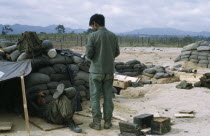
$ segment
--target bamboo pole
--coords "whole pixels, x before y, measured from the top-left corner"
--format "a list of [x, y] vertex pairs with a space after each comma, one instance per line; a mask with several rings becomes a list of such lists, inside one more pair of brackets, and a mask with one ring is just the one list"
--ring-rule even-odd
[[29, 123], [28, 111], [26, 97], [25, 88], [24, 77], [24, 73], [23, 72], [19, 73], [21, 74], [20, 79], [21, 77], [21, 83], [22, 91], [23, 103], [24, 113], [26, 126], [27, 132], [27, 136], [30, 136], [30, 132]]

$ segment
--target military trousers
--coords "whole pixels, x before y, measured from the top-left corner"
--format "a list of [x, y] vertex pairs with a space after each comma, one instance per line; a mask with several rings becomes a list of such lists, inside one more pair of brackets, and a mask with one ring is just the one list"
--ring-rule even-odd
[[63, 124], [70, 120], [70, 118], [71, 120], [75, 111], [75, 101], [76, 97], [70, 100], [67, 96], [63, 95], [61, 97], [52, 103], [47, 105], [48, 107], [44, 112], [44, 117], [48, 122], [56, 124]]
[[90, 99], [92, 111], [92, 115], [94, 119], [95, 118], [102, 119], [102, 114], [100, 108], [100, 99], [101, 93], [102, 93], [104, 97], [103, 110], [103, 116], [104, 120], [107, 120], [112, 118], [112, 115], [114, 107], [112, 99], [113, 95], [112, 89], [114, 76], [112, 75], [114, 74], [102, 74], [90, 73], [89, 81], [90, 85]]

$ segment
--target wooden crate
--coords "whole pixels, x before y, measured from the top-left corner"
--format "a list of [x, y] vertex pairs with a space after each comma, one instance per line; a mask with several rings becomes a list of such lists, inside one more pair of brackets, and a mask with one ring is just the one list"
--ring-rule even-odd
[[151, 123], [153, 119], [153, 115], [151, 114], [142, 114], [138, 116], [135, 116], [133, 119], [133, 121], [134, 123], [139, 125], [142, 129], [146, 128], [151, 127]]
[[134, 123], [124, 122], [119, 122], [120, 133], [123, 135], [128, 135], [137, 136], [141, 136], [142, 134], [143, 133], [139, 130], [141, 130], [139, 125]]
[[118, 87], [124, 89], [125, 89], [131, 85], [131, 82], [130, 81], [126, 81], [115, 80], [114, 79], [113, 84], [114, 87]]
[[171, 129], [170, 118], [164, 117], [157, 117], [152, 121], [151, 128], [151, 132], [155, 134], [159, 134], [161, 135], [166, 133], [170, 131]]

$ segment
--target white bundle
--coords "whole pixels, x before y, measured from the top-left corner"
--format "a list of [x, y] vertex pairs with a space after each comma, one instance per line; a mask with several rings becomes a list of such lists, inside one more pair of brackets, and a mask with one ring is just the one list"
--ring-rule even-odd
[[55, 49], [50, 49], [47, 53], [50, 58], [53, 58], [57, 56], [57, 53]]

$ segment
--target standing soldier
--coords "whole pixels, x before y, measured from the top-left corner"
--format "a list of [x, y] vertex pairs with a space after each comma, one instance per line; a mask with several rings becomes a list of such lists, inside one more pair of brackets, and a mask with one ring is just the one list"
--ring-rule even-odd
[[103, 117], [105, 121], [104, 126], [105, 129], [109, 129], [112, 125], [111, 120], [114, 106], [112, 100], [113, 95], [112, 92], [112, 88], [114, 76], [113, 77], [114, 69], [114, 61], [115, 59], [120, 53], [117, 36], [105, 28], [105, 19], [103, 15], [99, 14], [94, 14], [96, 15], [91, 16], [89, 23], [89, 24], [95, 32], [94, 32], [89, 35], [88, 42], [86, 46], [86, 54], [87, 58], [91, 60], [91, 65], [89, 70], [90, 74], [90, 93], [91, 107], [93, 112], [92, 114], [93, 118], [93, 122], [91, 123], [90, 123], [89, 127], [98, 130], [102, 129], [101, 128], [101, 124], [102, 114], [100, 110], [100, 94], [103, 93], [104, 97], [103, 111], [104, 113]]

